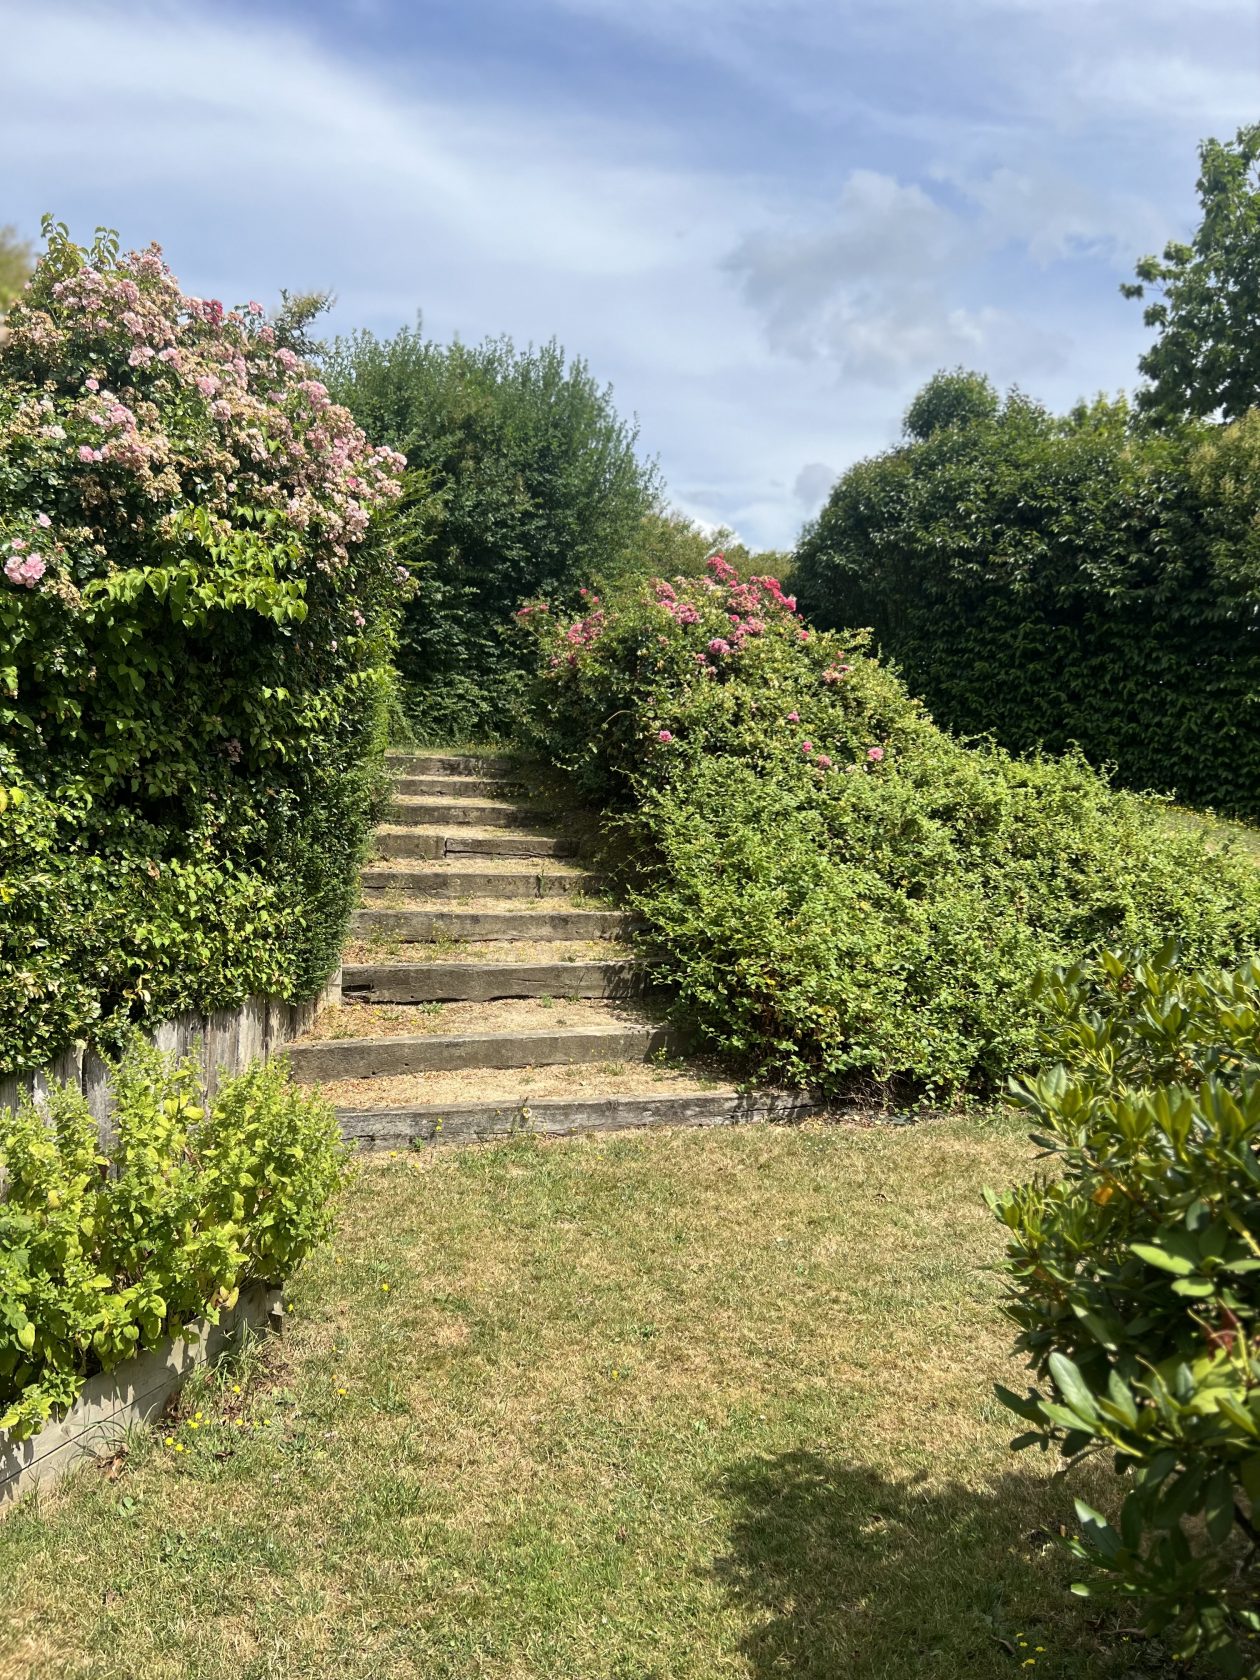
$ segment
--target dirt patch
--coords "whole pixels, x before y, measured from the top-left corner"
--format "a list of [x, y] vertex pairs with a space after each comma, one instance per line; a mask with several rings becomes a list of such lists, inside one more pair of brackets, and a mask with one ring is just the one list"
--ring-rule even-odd
[[354, 1039], [430, 1034], [439, 1036], [478, 1033], [536, 1032], [569, 1029], [595, 1030], [615, 1025], [653, 1025], [654, 1017], [630, 1006], [598, 1000], [569, 1002], [544, 999], [515, 999], [489, 1002], [455, 1002], [414, 1005], [368, 1004], [349, 1003], [323, 1011], [310, 1031], [295, 1042], [299, 1044]]
[[723, 1090], [734, 1092], [734, 1086], [717, 1071], [706, 1072], [692, 1063], [684, 1073], [665, 1066], [608, 1063], [515, 1070], [475, 1070], [328, 1082], [318, 1088], [338, 1107], [365, 1109], [425, 1105], [465, 1106], [484, 1102], [511, 1108], [544, 1099], [568, 1099], [639, 1095], [688, 1096]]

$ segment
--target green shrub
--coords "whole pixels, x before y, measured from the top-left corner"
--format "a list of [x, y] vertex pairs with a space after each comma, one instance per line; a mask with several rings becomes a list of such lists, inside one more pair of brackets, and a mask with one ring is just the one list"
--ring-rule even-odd
[[936, 376], [906, 415], [907, 442], [846, 472], [798, 548], [795, 577], [805, 611], [825, 627], [871, 626], [878, 646], [944, 726], [964, 736], [990, 734], [1011, 752], [1080, 750], [1130, 788], [1172, 793], [1182, 802], [1260, 817], [1260, 657], [1253, 626], [1259, 562], [1260, 413], [1225, 428], [1191, 424], [1163, 435], [1132, 429], [1125, 404], [1100, 402], [1058, 419], [1017, 393], [1000, 405], [986, 380], [960, 373]]
[[238, 310], [182, 294], [156, 249], [121, 257], [107, 235], [86, 251], [49, 226], [47, 251], [9, 317], [0, 355], [0, 789], [0, 1074], [41, 1066], [71, 1041], [178, 1009], [230, 1007], [254, 989], [293, 999], [313, 996], [335, 965], [357, 889], [357, 865], [377, 807], [394, 620], [405, 590], [385, 532], [369, 533], [369, 516], [399, 492], [400, 457], [372, 446], [252, 303]]
[[1082, 1530], [1071, 1549], [1098, 1572], [1076, 1591], [1109, 1590], [1136, 1602], [1147, 1630], [1171, 1637], [1180, 1656], [1209, 1651], [1232, 1673], [1260, 1674], [1252, 1640], [1260, 1630], [1260, 1047], [1260, 961], [1227, 971], [1193, 972], [1170, 947], [1146, 961], [1106, 954], [1053, 976], [1044, 989], [1052, 1067], [1015, 1091], [1055, 1169], [991, 1202], [1008, 1233], [1009, 1311], [1036, 1384], [1025, 1398], [999, 1391], [1030, 1428], [1014, 1445], [1056, 1446], [1071, 1461], [1103, 1450], [1113, 1456], [1123, 1495], [1117, 1525], [1078, 1501]]
[[567, 361], [557, 344], [519, 350], [504, 338], [475, 346], [435, 344], [416, 329], [382, 342], [367, 332], [337, 343], [326, 357], [325, 376], [332, 392], [372, 435], [406, 452], [412, 486], [398, 533], [398, 548], [420, 585], [404, 616], [397, 657], [410, 724], [418, 738], [443, 742], [510, 732], [524, 685], [525, 664], [510, 631], [510, 613], [536, 593], [576, 599], [576, 585], [615, 568], [636, 543], [655, 494], [656, 470], [636, 457], [637, 430], [616, 415], [610, 388], [599, 386], [582, 360]]
[[659, 582], [616, 610], [598, 604], [575, 623], [536, 604], [522, 615], [539, 642], [543, 668], [530, 714], [538, 747], [594, 802], [623, 815], [622, 858], [634, 864], [629, 887], [655, 974], [672, 987], [709, 1042], [755, 1073], [839, 1091], [876, 1083], [929, 1094], [993, 1086], [1035, 1053], [1028, 992], [1040, 969], [1119, 938], [1157, 942], [1175, 932], [1201, 961], [1221, 960], [1256, 944], [1260, 929], [1260, 877], [1247, 861], [1171, 829], [1159, 804], [1115, 792], [1079, 759], [1017, 761], [992, 746], [969, 750], [939, 730], [891, 673], [864, 652], [862, 640], [808, 630], [773, 579], [741, 580], [719, 555], [708, 579]]
[[39, 1429], [55, 1407], [69, 1406], [92, 1373], [112, 1367], [196, 1320], [234, 1305], [241, 1288], [253, 1282], [280, 1283], [331, 1230], [331, 1202], [346, 1172], [345, 1152], [330, 1104], [290, 1084], [282, 1065], [259, 1066], [223, 1083], [207, 1109], [193, 1067], [135, 1046], [118, 1067], [112, 1121], [115, 1141], [103, 1150], [96, 1122], [76, 1087], [53, 1086], [45, 1110], [27, 1098], [17, 1110], [0, 1110], [0, 1431], [19, 1441]]

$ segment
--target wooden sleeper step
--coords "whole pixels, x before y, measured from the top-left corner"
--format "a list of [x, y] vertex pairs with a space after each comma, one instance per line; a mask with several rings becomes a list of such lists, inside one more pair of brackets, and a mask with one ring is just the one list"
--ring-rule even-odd
[[429, 829], [384, 828], [376, 830], [375, 843], [378, 856], [390, 858], [405, 857], [436, 859], [460, 857], [575, 857], [578, 852], [578, 841], [570, 837], [556, 837], [524, 832], [449, 832], [439, 828]]
[[625, 933], [632, 924], [621, 912], [600, 910], [468, 911], [410, 907], [393, 909], [360, 909], [353, 914], [351, 930], [353, 938], [390, 938], [405, 942], [428, 942], [438, 939], [563, 941], [608, 938]]
[[498, 755], [463, 755], [399, 750], [386, 752], [386, 766], [397, 776], [415, 775], [478, 776], [507, 777], [518, 771], [519, 767], [514, 758]]
[[342, 971], [342, 997], [348, 1003], [412, 1003], [446, 1001], [488, 1002], [501, 999], [543, 997], [566, 998], [629, 998], [642, 990], [642, 970], [633, 959], [604, 961], [500, 964], [480, 963], [346, 963]]
[[485, 828], [518, 827], [532, 820], [535, 814], [517, 802], [476, 799], [421, 799], [406, 798], [395, 800], [390, 808], [389, 821], [396, 825], [481, 827]]
[[404, 798], [444, 798], [509, 797], [518, 792], [522, 784], [506, 778], [430, 775], [401, 776], [395, 780], [395, 795]]
[[820, 1111], [821, 1104], [804, 1092], [739, 1093], [718, 1091], [694, 1095], [653, 1094], [596, 1098], [523, 1100], [517, 1104], [487, 1103], [450, 1107], [427, 1105], [375, 1109], [358, 1107], [337, 1108], [337, 1117], [343, 1136], [364, 1150], [410, 1148], [422, 1145], [487, 1141], [519, 1134], [566, 1135], [668, 1126], [703, 1126], [800, 1121]]
[[591, 873], [485, 872], [474, 870], [454, 870], [448, 871], [375, 868], [368, 866], [361, 873], [361, 883], [364, 893], [389, 892], [411, 897], [437, 899], [462, 898], [538, 899], [582, 893], [594, 894], [605, 890], [606, 883], [603, 877]]
[[292, 1045], [287, 1053], [295, 1080], [305, 1083], [472, 1069], [500, 1069], [641, 1060], [675, 1048], [678, 1034], [667, 1026], [618, 1025], [611, 1028], [452, 1035], [400, 1035], [371, 1039], [332, 1039]]

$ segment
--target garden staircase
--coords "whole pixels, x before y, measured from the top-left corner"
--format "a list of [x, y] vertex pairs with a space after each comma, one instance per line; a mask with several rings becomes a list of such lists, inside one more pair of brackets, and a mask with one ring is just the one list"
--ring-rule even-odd
[[401, 752], [390, 756], [396, 792], [387, 822], [376, 832], [376, 860], [362, 872], [363, 906], [356, 913], [343, 965], [341, 1006], [328, 1009], [288, 1051], [296, 1079], [322, 1085], [337, 1107], [344, 1134], [366, 1146], [393, 1147], [488, 1138], [522, 1131], [562, 1133], [664, 1124], [718, 1124], [801, 1113], [811, 1105], [800, 1094], [745, 1093], [680, 1058], [681, 1039], [643, 985], [642, 969], [627, 941], [631, 922], [610, 903], [604, 881], [584, 864], [581, 835], [529, 795], [530, 772], [511, 758]]

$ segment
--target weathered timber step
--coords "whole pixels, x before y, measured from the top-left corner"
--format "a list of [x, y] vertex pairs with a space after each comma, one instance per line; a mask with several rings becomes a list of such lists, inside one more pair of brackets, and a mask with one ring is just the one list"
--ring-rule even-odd
[[454, 799], [446, 800], [399, 798], [390, 807], [390, 822], [395, 825], [425, 826], [429, 825], [492, 828], [516, 828], [533, 820], [546, 820], [546, 813], [536, 813], [518, 802], [474, 799]]
[[630, 929], [632, 920], [618, 911], [576, 909], [519, 911], [509, 910], [452, 910], [423, 905], [386, 909], [359, 909], [353, 916], [350, 935], [362, 939], [394, 939], [404, 942], [430, 942], [441, 939], [487, 941], [512, 940], [589, 940], [614, 937]]
[[479, 796], [506, 797], [518, 793], [524, 784], [505, 778], [461, 776], [417, 775], [398, 777], [395, 782], [395, 793], [402, 798], [474, 798]]
[[378, 855], [385, 857], [406, 857], [438, 859], [456, 857], [572, 857], [577, 855], [579, 847], [576, 838], [547, 836], [526, 831], [513, 832], [501, 831], [479, 832], [470, 830], [452, 832], [440, 827], [411, 829], [386, 826], [376, 830], [375, 844]]
[[361, 873], [361, 887], [366, 894], [384, 892], [427, 898], [468, 898], [537, 899], [581, 893], [594, 894], [606, 889], [604, 877], [586, 873], [497, 872], [391, 869], [368, 866]]
[[347, 1002], [410, 1003], [445, 1001], [492, 1001], [497, 999], [543, 997], [570, 998], [614, 998], [635, 996], [642, 988], [641, 968], [634, 960], [522, 963], [346, 963], [342, 969], [342, 996]]
[[391, 751], [386, 754], [386, 765], [396, 775], [511, 776], [519, 770], [518, 764], [511, 757], [490, 755], [466, 755], [403, 751]]
[[501, 1033], [468, 1033], [455, 1036], [397, 1035], [372, 1039], [336, 1039], [293, 1044], [287, 1053], [295, 1080], [305, 1083], [467, 1069], [498, 1069], [600, 1062], [642, 1061], [653, 1055], [670, 1052], [678, 1043], [676, 1031], [668, 1026], [617, 1024], [605, 1028]]
[[727, 1090], [694, 1095], [652, 1094], [588, 1098], [522, 1100], [515, 1104], [474, 1103], [463, 1106], [422, 1105], [388, 1108], [338, 1107], [337, 1117], [343, 1136], [365, 1150], [409, 1148], [422, 1144], [481, 1142], [516, 1135], [562, 1135], [674, 1126], [699, 1126], [797, 1122], [821, 1111], [818, 1102], [806, 1093], [740, 1093]]

